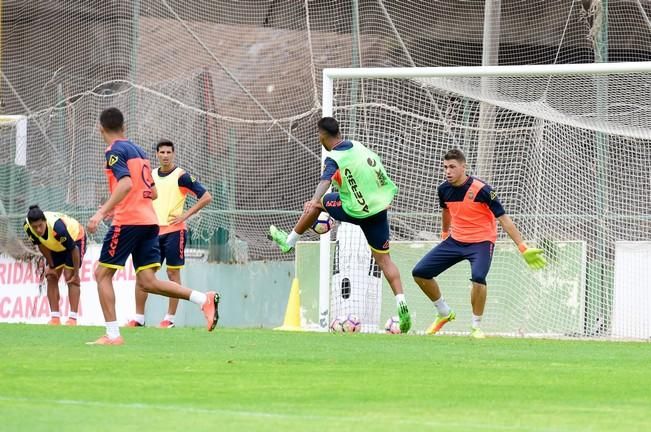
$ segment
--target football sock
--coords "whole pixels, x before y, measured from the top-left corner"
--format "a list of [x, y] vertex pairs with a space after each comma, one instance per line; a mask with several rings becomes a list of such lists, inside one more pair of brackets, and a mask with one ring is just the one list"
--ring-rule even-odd
[[107, 335], [110, 339], [114, 339], [120, 336], [119, 326], [118, 325], [117, 321], [114, 321], [110, 322], [106, 322], [106, 329]]
[[445, 301], [445, 299], [441, 296], [439, 299], [433, 302], [440, 316], [448, 316], [451, 310], [450, 308]]
[[135, 314], [134, 316], [134, 320], [139, 323], [139, 324], [144, 325], [145, 321], [145, 315], [143, 314]]
[[164, 318], [164, 321], [174, 322], [175, 315], [166, 314]]
[[51, 313], [51, 317], [54, 318], [60, 318], [61, 315], [59, 311], [52, 311]]
[[76, 320], [78, 316], [77, 312], [71, 311], [69, 314], [69, 318], [71, 319], [75, 319]]
[[205, 293], [193, 290], [192, 291], [189, 300], [193, 303], [198, 304], [196, 305], [202, 306], [206, 301], [207, 297]]
[[287, 245], [293, 247], [295, 247], [296, 243], [300, 237], [299, 233], [298, 235], [293, 229], [292, 231], [288, 236], [286, 242]]
[[472, 328], [479, 328], [481, 323], [482, 317], [483, 316], [478, 316], [473, 314], [472, 317]]

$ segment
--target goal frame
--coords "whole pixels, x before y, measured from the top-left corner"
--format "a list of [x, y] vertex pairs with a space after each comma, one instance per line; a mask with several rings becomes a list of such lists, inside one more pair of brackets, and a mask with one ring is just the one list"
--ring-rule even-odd
[[[23, 115], [0, 115], [0, 125], [7, 124], [13, 124], [16, 130], [14, 154], [14, 164], [18, 166], [26, 166], [27, 150], [27, 116]], [[8, 211], [0, 200], [0, 215], [7, 215]], [[10, 195], [13, 195], [13, 182], [12, 180], [11, 187]]]
[[14, 164], [21, 166], [26, 166], [27, 134], [27, 116], [23, 115], [0, 115], [0, 125], [7, 123], [14, 124], [16, 129], [15, 148]]
[[[404, 79], [427, 78], [462, 77], [520, 77], [578, 75], [612, 75], [651, 72], [651, 62], [623, 62], [619, 63], [597, 63], [542, 65], [477, 66], [462, 67], [443, 67], [349, 68], [324, 68], [322, 75], [322, 117], [334, 116], [334, 87], [333, 83], [335, 79]], [[324, 331], [328, 330], [330, 310], [330, 284], [331, 280], [330, 257], [331, 236], [329, 234], [320, 236], [319, 279], [319, 330]], [[323, 163], [328, 153], [323, 148], [321, 158]]]

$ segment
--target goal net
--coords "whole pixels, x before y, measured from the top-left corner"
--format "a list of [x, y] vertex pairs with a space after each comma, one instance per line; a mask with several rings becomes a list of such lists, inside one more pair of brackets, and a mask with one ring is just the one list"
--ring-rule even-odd
[[[177, 143], [176, 163], [199, 178], [215, 198], [212, 203], [189, 222], [191, 240], [211, 250], [210, 258], [227, 261], [291, 259], [264, 238], [270, 223], [289, 229], [300, 213], [304, 199], [312, 194], [320, 165], [320, 150], [314, 126], [321, 114], [321, 74], [323, 67], [392, 67], [474, 65], [483, 63], [485, 1], [443, 0], [417, 3], [381, 0], [336, 1], [216, 0], [147, 0], [96, 2], [65, 0], [33, 1], [5, 0], [1, 2], [0, 111], [28, 116], [26, 166], [15, 165], [12, 155], [0, 153], [0, 198], [14, 231], [31, 203], [46, 209], [66, 212], [85, 222], [107, 196], [106, 183], [101, 169], [104, 145], [97, 132], [97, 118], [102, 109], [116, 105], [126, 114], [128, 136], [148, 151], [155, 166], [154, 143], [163, 138]], [[606, 13], [602, 1], [551, 0], [530, 2], [505, 2], [492, 14], [499, 19], [499, 64], [589, 63], [595, 60], [595, 47], [607, 44], [611, 62], [649, 58], [651, 6], [638, 0], [609, 0]], [[15, 130], [1, 136], [4, 152], [14, 152]], [[370, 89], [351, 86], [351, 97], [361, 98]], [[375, 93], [387, 92], [385, 101], [395, 89], [375, 87]], [[93, 240], [100, 240], [106, 229], [104, 225]], [[471, 105], [463, 112], [472, 117]], [[608, 40], [599, 37], [608, 29]]]
[[[491, 184], [528, 245], [543, 248], [549, 264], [543, 271], [530, 271], [509, 238], [500, 228], [488, 282], [488, 298], [482, 328], [489, 333], [515, 335], [568, 336], [609, 336], [614, 298], [614, 258], [616, 241], [651, 241], [651, 200], [647, 192], [651, 175], [651, 121], [649, 105], [651, 63], [457, 68], [333, 69], [324, 70], [324, 115], [331, 113], [341, 122], [343, 136], [362, 141], [381, 156], [390, 176], [401, 189], [390, 210], [394, 260], [398, 263], [417, 332], [425, 329], [435, 317], [433, 305], [413, 282], [411, 271], [420, 258], [438, 243], [441, 220], [436, 188], [443, 180], [442, 157], [448, 149], [459, 148], [466, 154], [470, 173]], [[369, 253], [365, 265], [349, 266], [348, 275], [341, 275], [342, 261], [350, 261], [350, 251], [364, 246], [350, 240], [356, 229], [337, 233], [333, 267], [327, 255], [321, 265], [334, 273], [327, 283], [321, 283], [320, 315], [329, 317], [355, 312], [375, 330], [397, 311], [389, 286], [374, 274]], [[447, 332], [468, 332], [471, 320], [469, 266], [465, 260], [438, 278], [444, 297], [457, 313], [457, 320], [444, 327]], [[623, 261], [617, 271], [636, 272]], [[377, 283], [385, 283], [379, 297]], [[644, 314], [643, 310], [630, 310], [635, 315]], [[357, 242], [366, 243], [362, 235]]]
[[[475, 66], [483, 63], [484, 47], [492, 45], [495, 64], [555, 64], [638, 61], [651, 59], [651, 3], [639, 0], [577, 1], [559, 0], [498, 2], [446, 0], [412, 2], [380, 0], [337, 1], [217, 0], [148, 0], [93, 2], [76, 0], [21, 1], [3, 0], [1, 7], [0, 113], [26, 116], [26, 143], [24, 166], [15, 160], [18, 138], [15, 119], [0, 124], [0, 252], [20, 256], [25, 252], [20, 226], [30, 204], [66, 213], [85, 223], [109, 194], [102, 169], [104, 145], [96, 129], [100, 111], [115, 105], [126, 115], [127, 135], [148, 152], [155, 166], [155, 142], [167, 138], [176, 144], [176, 162], [202, 182], [214, 197], [212, 203], [188, 221], [190, 246], [205, 249], [210, 261], [293, 260], [294, 254], [283, 254], [265, 237], [270, 223], [289, 230], [313, 192], [322, 161], [315, 125], [322, 114], [322, 69], [327, 68], [362, 67]], [[545, 107], [535, 96], [548, 79], [539, 77], [525, 83], [503, 78], [492, 96], [482, 96], [480, 77], [427, 83], [423, 80], [344, 80], [336, 82], [336, 116], [341, 115], [346, 134], [367, 141], [410, 143], [377, 150], [386, 158], [412, 167], [390, 168], [402, 191], [396, 200], [392, 225], [396, 240], [434, 242], [438, 210], [434, 200], [417, 195], [438, 182], [440, 152], [455, 144], [466, 147], [474, 172], [492, 181], [531, 241], [544, 239], [530, 209], [547, 194], [573, 191], [577, 183], [550, 192], [531, 186], [514, 186], [527, 169], [538, 182], [538, 170], [572, 168], [589, 177], [578, 182], [607, 178], [605, 192], [615, 191], [611, 169], [614, 153], [621, 152], [623, 168], [635, 174], [620, 179], [626, 204], [614, 210], [611, 194], [604, 194], [592, 208], [555, 203], [539, 209], [549, 227], [557, 222], [550, 216], [581, 209], [576, 219], [567, 218], [556, 228], [569, 234], [551, 240], [583, 241], [587, 276], [584, 280], [583, 328], [591, 327], [602, 314], [609, 330], [608, 305], [616, 299], [592, 294], [592, 290], [602, 291], [600, 279], [611, 280], [612, 263], [607, 240], [622, 232], [632, 240], [648, 227], [639, 221], [638, 203], [647, 196], [627, 191], [642, 178], [645, 150], [638, 145], [644, 126], [624, 123], [644, 119], [643, 110], [610, 99], [607, 122], [582, 114], [571, 116], [571, 124], [557, 103]], [[597, 109], [597, 97], [636, 91], [642, 98], [648, 84], [609, 79], [606, 94], [589, 87], [586, 93], [565, 100], [565, 109]], [[543, 142], [561, 146], [560, 138], [568, 139], [566, 153], [581, 161], [572, 166], [566, 157], [557, 162]], [[605, 160], [590, 145], [604, 142], [608, 161], [600, 178], [595, 161]], [[563, 98], [566, 91], [580, 92], [573, 83], [563, 90], [551, 83], [547, 99]], [[479, 123], [482, 101], [492, 104], [494, 123]], [[612, 217], [617, 212], [620, 222], [604, 218], [605, 229], [598, 230], [596, 207]], [[345, 281], [353, 260], [339, 259], [339, 278]], [[502, 150], [505, 141], [513, 144], [493, 163], [483, 155]], [[411, 287], [407, 291], [413, 309], [420, 294]], [[375, 309], [372, 315], [383, 322], [391, 311]], [[412, 263], [420, 251], [403, 268], [403, 280], [408, 281]], [[104, 224], [89, 242], [100, 242], [107, 228]], [[618, 290], [604, 283], [606, 295], [614, 296]], [[384, 302], [388, 299], [386, 287], [376, 290]], [[485, 135], [493, 147], [475, 144]], [[342, 301], [340, 314], [349, 307]], [[317, 241], [316, 234], [302, 238]], [[327, 271], [321, 279], [331, 282]], [[607, 251], [597, 254], [598, 244]]]

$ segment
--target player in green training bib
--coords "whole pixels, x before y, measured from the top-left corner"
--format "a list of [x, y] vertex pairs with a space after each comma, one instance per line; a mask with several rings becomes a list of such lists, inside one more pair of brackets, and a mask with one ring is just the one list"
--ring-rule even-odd
[[[405, 299], [399, 270], [391, 258], [389, 252], [390, 229], [386, 210], [399, 190], [389, 177], [378, 155], [359, 142], [341, 138], [338, 121], [331, 117], [324, 117], [318, 121], [319, 138], [322, 145], [329, 152], [320, 181], [311, 200], [305, 203], [304, 212], [289, 235], [272, 225], [268, 236], [278, 244], [282, 252], [288, 252], [292, 250], [300, 236], [315, 222], [319, 214], [325, 210], [336, 220], [351, 223], [359, 226], [367, 239], [373, 257], [382, 271], [396, 297], [401, 332], [405, 333], [411, 328], [411, 320]], [[332, 180], [336, 182], [339, 192], [326, 193], [330, 187]]]

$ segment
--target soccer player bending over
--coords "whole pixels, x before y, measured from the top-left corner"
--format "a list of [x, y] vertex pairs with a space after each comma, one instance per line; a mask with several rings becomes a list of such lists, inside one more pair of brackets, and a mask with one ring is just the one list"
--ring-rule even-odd
[[[175, 149], [173, 143], [168, 140], [162, 140], [157, 145], [157, 157], [161, 166], [152, 172], [158, 195], [157, 199], [152, 202], [158, 219], [159, 231], [160, 264], [166, 261], [168, 279], [181, 285], [181, 278], [180, 271], [185, 262], [185, 249], [187, 234], [185, 221], [191, 216], [210, 203], [212, 199], [210, 194], [196, 178], [174, 164]], [[136, 312], [134, 319], [129, 321], [128, 326], [133, 327], [144, 326], [145, 305], [148, 293], [137, 283], [135, 292]], [[168, 312], [159, 324], [159, 328], [171, 328], [175, 326], [175, 316], [179, 300], [175, 298], [169, 298]], [[184, 212], [186, 197], [189, 192], [199, 199], [194, 205]]]
[[484, 334], [480, 328], [487, 293], [486, 278], [490, 268], [494, 246], [497, 236], [497, 220], [519, 249], [526, 263], [533, 269], [543, 268], [546, 264], [542, 249], [527, 248], [520, 233], [510, 218], [505, 212], [492, 187], [479, 179], [466, 174], [466, 158], [460, 150], [454, 149], [448, 151], [444, 156], [444, 167], [446, 179], [438, 188], [438, 197], [442, 212], [442, 241], [417, 263], [412, 272], [415, 281], [434, 304], [438, 313], [437, 318], [427, 330], [428, 334], [435, 334], [448, 322], [455, 319], [455, 313], [446, 303], [434, 278], [453, 265], [465, 259], [470, 262], [472, 287], [471, 294], [472, 316], [471, 336], [475, 338], [485, 338]]
[[218, 319], [218, 306], [220, 295], [212, 291], [204, 293], [186, 288], [172, 281], [161, 281], [156, 278], [155, 272], [160, 266], [160, 253], [158, 241], [158, 220], [151, 201], [157, 198], [157, 190], [154, 184], [149, 160], [144, 150], [126, 138], [122, 113], [116, 108], [108, 108], [100, 114], [100, 132], [104, 141], [108, 146], [105, 151], [106, 163], [105, 171], [109, 181], [110, 197], [90, 219], [88, 223], [88, 232], [95, 233], [99, 223], [108, 215], [113, 214], [112, 224], [105, 237], [95, 273], [100, 301], [106, 323], [106, 334], [90, 344], [111, 345], [120, 345], [124, 343], [116, 320], [115, 301], [112, 279], [116, 270], [123, 267], [129, 255], [131, 255], [136, 273], [136, 284], [149, 293], [188, 300], [200, 306], [206, 318], [208, 331], [213, 331]]
[[[405, 333], [411, 328], [411, 320], [404, 294], [399, 271], [389, 254], [390, 229], [387, 214], [387, 210], [398, 190], [387, 174], [378, 155], [373, 152], [359, 142], [341, 138], [338, 121], [331, 117], [324, 117], [317, 122], [320, 142], [325, 149], [330, 152], [325, 161], [325, 167], [313, 197], [304, 206], [304, 211], [290, 235], [272, 225], [268, 236], [279, 245], [282, 252], [288, 252], [292, 250], [300, 236], [314, 223], [321, 211], [326, 210], [334, 219], [358, 225], [363, 232], [369, 244], [373, 257], [384, 274], [396, 298], [401, 332]], [[339, 192], [327, 193], [333, 179], [338, 184]]]
[[64, 214], [47, 211], [43, 212], [37, 205], [32, 205], [29, 209], [24, 226], [25, 231], [32, 241], [39, 249], [45, 258], [47, 266], [45, 273], [47, 284], [47, 295], [51, 312], [51, 318], [48, 325], [60, 325], [59, 296], [58, 280], [63, 272], [68, 287], [68, 294], [70, 306], [70, 313], [65, 325], [72, 326], [77, 325], [77, 316], [80, 298], [80, 286], [79, 269], [86, 250], [86, 236], [82, 225], [74, 219]]

